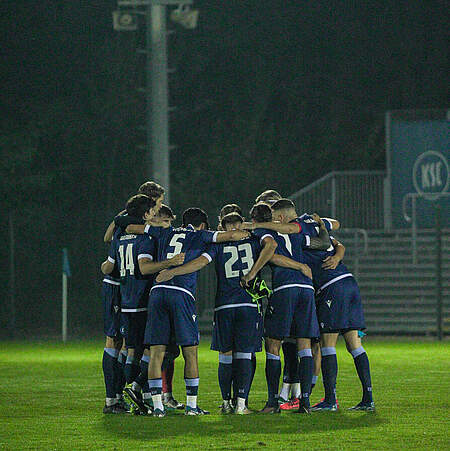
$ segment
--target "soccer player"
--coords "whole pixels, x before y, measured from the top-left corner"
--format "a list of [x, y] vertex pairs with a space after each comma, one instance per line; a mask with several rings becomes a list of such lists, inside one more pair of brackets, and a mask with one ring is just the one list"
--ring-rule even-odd
[[[251, 297], [242, 286], [242, 279], [249, 281], [253, 280], [261, 269], [272, 257], [277, 246], [274, 240], [265, 241], [254, 236], [238, 242], [217, 244], [212, 245], [198, 258], [184, 265], [160, 273], [156, 280], [161, 282], [170, 280], [175, 276], [197, 271], [214, 260], [218, 283], [215, 304], [214, 325], [211, 349], [219, 352], [219, 365], [218, 374], [223, 402], [221, 410], [223, 414], [233, 413], [233, 406], [231, 402], [231, 386], [233, 376], [235, 387], [237, 393], [236, 414], [248, 414], [252, 412], [247, 408], [246, 403], [253, 373], [251, 360], [254, 353], [260, 351], [261, 339], [260, 305], [254, 302]], [[243, 221], [243, 217], [236, 213], [229, 213], [222, 218], [221, 223], [222, 228], [227, 231], [239, 230]], [[234, 377], [233, 375], [233, 365], [236, 369]]]
[[[122, 300], [121, 310], [124, 327], [124, 332], [128, 355], [125, 367], [126, 384], [134, 383], [139, 373], [138, 359], [141, 355], [143, 350], [143, 340], [145, 328], [148, 296], [152, 281], [152, 277], [143, 277], [147, 274], [153, 274], [169, 266], [183, 263], [185, 255], [181, 254], [161, 262], [153, 262], [154, 248], [154, 242], [147, 236], [139, 236], [131, 234], [124, 234], [122, 228], [116, 232], [111, 245], [109, 257], [102, 265], [102, 272], [110, 275], [116, 263], [120, 271], [121, 283], [120, 287]], [[126, 208], [127, 214], [131, 217], [141, 218], [146, 221], [150, 221], [153, 217], [156, 204], [154, 200], [142, 194], [138, 194], [129, 199]], [[125, 388], [126, 393], [141, 407], [137, 399], [133, 396], [134, 391], [131, 386]], [[149, 360], [143, 357], [141, 364], [147, 364]]]
[[[361, 333], [365, 328], [364, 317], [359, 289], [356, 281], [353, 276], [341, 261], [344, 255], [345, 249], [342, 244], [334, 240], [332, 246], [324, 252], [305, 252], [306, 259], [312, 270], [314, 282], [317, 289], [316, 293], [321, 340], [320, 342], [322, 358], [321, 368], [325, 393], [325, 399], [313, 406], [311, 410], [327, 410], [334, 411], [338, 408], [336, 400], [336, 385], [337, 373], [336, 344], [339, 333], [343, 335], [347, 349], [353, 357], [355, 366], [363, 389], [362, 401], [350, 409], [353, 410], [371, 411], [375, 409], [372, 394], [372, 389], [369, 360], [361, 342]], [[317, 219], [303, 214], [300, 220], [301, 224], [312, 236], [317, 233]]]
[[[151, 181], [147, 181], [139, 187], [138, 194], [143, 194], [149, 197], [154, 200], [156, 204], [154, 208], [154, 214], [157, 214], [163, 202], [164, 198], [165, 191], [163, 187], [155, 182]], [[110, 224], [104, 234], [104, 242], [109, 244], [112, 240], [116, 226], [114, 220]], [[126, 210], [122, 210], [119, 214], [120, 215], [126, 214]]]
[[123, 389], [122, 382], [123, 374], [119, 363], [118, 358], [122, 345], [123, 339], [120, 333], [120, 308], [121, 304], [120, 291], [120, 275], [115, 264], [113, 270], [110, 274], [104, 276], [102, 287], [102, 301], [103, 307], [104, 329], [106, 340], [102, 362], [106, 393], [105, 405], [102, 412], [106, 414], [113, 413], [123, 413], [127, 411], [129, 407], [125, 405], [122, 395]]
[[[301, 264], [303, 259], [303, 248], [311, 248], [326, 249], [329, 245], [329, 237], [325, 227], [321, 227], [320, 236], [311, 240], [309, 236], [298, 233], [292, 236], [281, 234], [273, 235], [278, 244], [277, 253], [272, 260], [272, 286], [274, 292], [270, 299], [266, 312], [264, 329], [266, 353], [266, 376], [268, 387], [268, 400], [262, 412], [267, 413], [279, 413], [278, 400], [277, 401], [279, 379], [281, 374], [280, 351], [282, 340], [292, 335], [296, 340], [299, 360], [299, 375], [302, 392], [302, 397], [299, 407], [298, 413], [310, 413], [309, 396], [312, 378], [313, 363], [311, 349], [311, 339], [319, 335], [314, 299], [314, 290], [309, 269], [304, 264], [301, 272], [278, 266], [278, 260], [282, 257], [292, 259]], [[252, 219], [256, 222], [267, 221], [273, 217], [269, 206], [264, 204], [254, 205], [251, 214]], [[289, 210], [289, 220], [295, 220], [297, 217], [293, 203], [286, 199], [281, 199], [272, 205], [272, 210]], [[268, 234], [263, 230], [259, 234]]]
[[[178, 276], [167, 283], [157, 283], [152, 287], [148, 304], [149, 312], [145, 335], [145, 342], [150, 345], [149, 386], [151, 391], [154, 408], [153, 415], [157, 417], [166, 416], [161, 395], [162, 391], [161, 366], [167, 346], [174, 342], [182, 347], [182, 351], [185, 362], [184, 376], [186, 385], [187, 399], [185, 415], [203, 415], [208, 413], [197, 406], [197, 398], [199, 381], [197, 356], [199, 337], [194, 295], [196, 287], [197, 273], [186, 275]], [[181, 253], [185, 253], [186, 262], [193, 260], [202, 254], [208, 244], [214, 242], [237, 241], [248, 236], [248, 232], [239, 231], [221, 232], [215, 232], [206, 230], [209, 226], [207, 214], [199, 208], [189, 208], [183, 214], [183, 228], [175, 229], [171, 227], [166, 228], [149, 226], [131, 225], [126, 228], [128, 232], [140, 233], [145, 232], [157, 241], [158, 257], [160, 261], [172, 257]]]

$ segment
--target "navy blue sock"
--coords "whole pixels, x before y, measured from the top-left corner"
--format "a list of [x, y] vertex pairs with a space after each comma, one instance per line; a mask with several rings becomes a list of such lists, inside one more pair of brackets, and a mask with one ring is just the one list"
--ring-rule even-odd
[[140, 386], [144, 392], [148, 392], [148, 376], [149, 356], [147, 355], [143, 355], [140, 361], [139, 366], [140, 371], [138, 375], [135, 380]]
[[122, 395], [126, 382], [124, 371], [125, 364], [127, 356], [126, 352], [121, 351], [118, 356], [116, 363], [116, 394], [118, 395]]
[[116, 384], [115, 369], [117, 360], [118, 352], [115, 348], [104, 348], [102, 363], [105, 385], [107, 398], [116, 398]]
[[232, 363], [232, 390], [233, 396], [232, 394], [233, 403], [235, 403], [237, 398], [237, 388], [235, 384], [236, 377], [237, 371], [236, 364], [237, 364], [234, 360]]
[[281, 365], [280, 356], [279, 356], [266, 352], [266, 365], [265, 370], [268, 389], [268, 404], [273, 407], [277, 406], [277, 398], [279, 385], [279, 381], [281, 373]]
[[363, 388], [363, 395], [362, 402], [368, 403], [373, 401], [372, 392], [372, 387], [370, 371], [370, 367], [368, 357], [363, 347], [362, 346], [350, 352], [354, 359], [355, 366]]
[[310, 406], [310, 402], [309, 398], [311, 391], [311, 386], [313, 371], [313, 361], [311, 348], [298, 351], [298, 356], [300, 360], [299, 365], [299, 375], [301, 390], [301, 397], [302, 405], [308, 407]]
[[222, 395], [222, 400], [230, 400], [231, 398], [232, 373], [233, 365], [232, 366], [233, 359], [232, 355], [219, 354], [219, 359], [218, 376], [219, 384]]
[[246, 404], [248, 407], [248, 400], [249, 394], [254, 377], [256, 370], [256, 357], [255, 353], [252, 353], [251, 364], [251, 373], [249, 383], [247, 390]]
[[127, 356], [126, 364], [125, 365], [124, 372], [126, 380], [126, 383], [129, 384], [133, 382], [136, 378], [139, 372], [139, 367], [136, 361], [135, 357]]
[[291, 342], [283, 342], [282, 346], [284, 357], [283, 382], [291, 384], [299, 382], [298, 379], [298, 364], [297, 351], [296, 344]]
[[322, 355], [322, 360], [321, 364], [323, 381], [325, 392], [325, 402], [332, 404], [336, 404], [336, 382], [338, 369], [337, 364], [336, 350], [335, 347], [325, 347], [321, 349]]
[[236, 361], [236, 376], [237, 396], [240, 398], [246, 399], [248, 395], [248, 391], [252, 372], [252, 353], [247, 353], [237, 352], [233, 354], [233, 361]]

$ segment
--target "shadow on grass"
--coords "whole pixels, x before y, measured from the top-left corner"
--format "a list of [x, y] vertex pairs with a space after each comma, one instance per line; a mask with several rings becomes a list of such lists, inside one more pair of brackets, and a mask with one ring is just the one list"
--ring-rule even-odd
[[372, 428], [388, 423], [387, 419], [381, 417], [375, 413], [363, 413], [359, 412], [347, 413], [342, 412], [334, 413], [322, 412], [306, 416], [293, 413], [274, 415], [255, 414], [246, 416], [228, 416], [212, 415], [201, 417], [185, 417], [181, 411], [167, 415], [165, 418], [157, 418], [142, 416], [121, 415], [113, 416], [103, 416], [94, 427], [107, 431], [109, 435], [113, 434], [121, 438], [127, 438], [131, 436], [136, 439], [152, 440], [178, 436], [212, 436], [216, 438], [222, 436], [230, 438], [230, 434], [272, 434], [275, 429], [278, 434], [308, 434], [316, 432], [330, 432], [337, 430]]

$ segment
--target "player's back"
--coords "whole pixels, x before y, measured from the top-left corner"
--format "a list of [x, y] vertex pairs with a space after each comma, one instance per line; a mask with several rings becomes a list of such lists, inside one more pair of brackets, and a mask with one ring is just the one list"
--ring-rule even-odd
[[143, 276], [139, 268], [139, 258], [148, 258], [153, 259], [154, 247], [153, 240], [147, 235], [136, 235], [123, 233], [120, 231], [114, 236], [116, 262], [120, 273], [122, 306], [122, 311], [126, 312], [146, 310], [148, 295], [154, 276]]
[[243, 240], [210, 245], [202, 255], [206, 256], [210, 260], [214, 260], [217, 279], [217, 286], [215, 306], [219, 307], [230, 304], [238, 304], [251, 302], [251, 296], [240, 286], [240, 278], [248, 273], [258, 258], [261, 250], [261, 246], [258, 239], [255, 235]]
[[[147, 227], [146, 232], [157, 240], [157, 249], [158, 261], [163, 261], [181, 253], [185, 254], [184, 264], [200, 256], [208, 244], [214, 241], [217, 232], [202, 230], [196, 230], [191, 226], [184, 228], [176, 228], [170, 227], [166, 228], [158, 227]], [[167, 282], [157, 283], [154, 285], [168, 285], [186, 289], [194, 296], [195, 294], [197, 278], [197, 272], [179, 276], [177, 276]]]
[[[270, 235], [276, 241], [277, 245], [275, 253], [292, 259], [300, 263], [305, 263], [306, 258], [304, 254], [303, 247], [306, 240], [303, 232], [292, 234], [283, 234], [266, 230], [267, 229], [258, 229], [254, 232], [263, 239], [264, 236]], [[276, 289], [284, 286], [293, 284], [298, 285], [312, 285], [312, 281], [300, 271], [278, 266], [272, 264], [270, 265], [272, 272], [272, 288]]]
[[[326, 251], [316, 250], [306, 250], [304, 253], [305, 259], [304, 263], [310, 266], [313, 276], [314, 286], [318, 288], [337, 277], [350, 273], [347, 267], [342, 262], [341, 261], [335, 269], [323, 269], [322, 267], [324, 259], [329, 256], [334, 255], [336, 251], [332, 243]], [[296, 219], [301, 225], [303, 232], [310, 237], [317, 237], [319, 234], [319, 226], [310, 215], [305, 213]], [[331, 225], [328, 221], [324, 221], [326, 227], [329, 232], [331, 231]]]

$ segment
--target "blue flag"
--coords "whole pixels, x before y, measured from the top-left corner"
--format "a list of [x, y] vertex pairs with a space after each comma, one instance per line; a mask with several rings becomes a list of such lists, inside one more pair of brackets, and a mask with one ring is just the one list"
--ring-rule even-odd
[[63, 273], [64, 273], [68, 276], [66, 277], [71, 277], [71, 273], [68, 255], [68, 251], [67, 248], [63, 248], [63, 252], [62, 269]]

